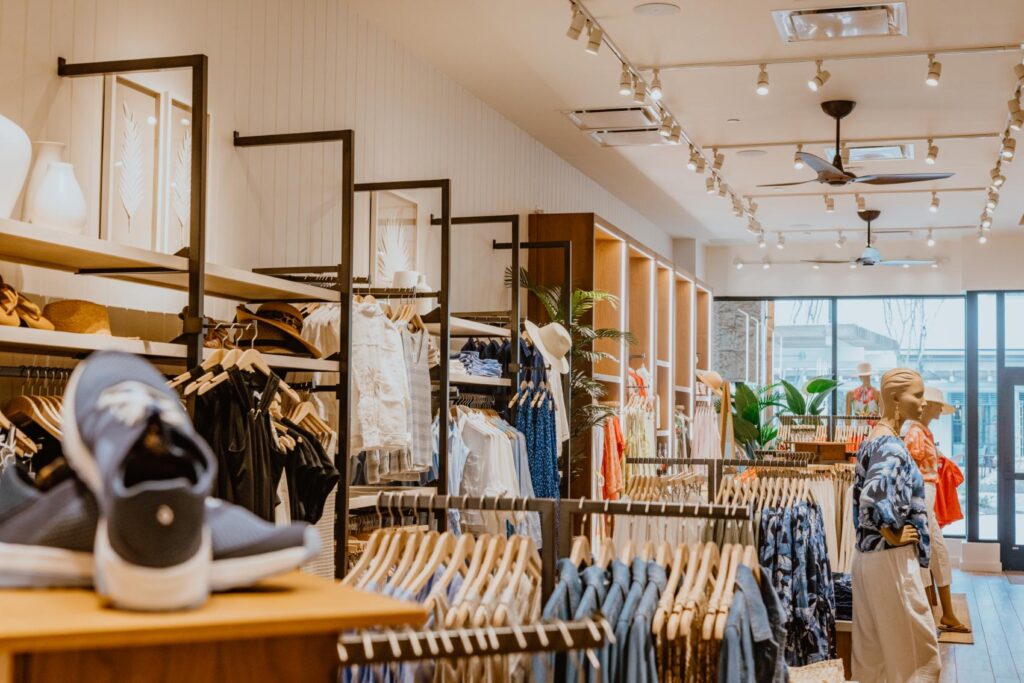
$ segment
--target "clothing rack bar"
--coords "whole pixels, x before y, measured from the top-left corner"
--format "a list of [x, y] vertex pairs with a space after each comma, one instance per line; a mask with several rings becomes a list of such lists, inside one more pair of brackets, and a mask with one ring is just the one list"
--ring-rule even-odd
[[724, 467], [728, 466], [743, 467], [794, 468], [808, 468], [809, 462], [795, 460], [791, 461], [779, 460], [744, 459], [688, 458], [626, 458], [627, 464], [659, 464], [708, 466], [708, 487], [709, 495], [713, 492], [717, 492], [724, 475]]
[[[354, 131], [350, 129], [332, 130], [250, 136], [241, 136], [237, 130], [233, 132], [234, 147], [249, 147], [340, 142], [342, 146], [341, 196], [342, 200], [340, 258], [337, 264], [325, 266], [294, 266], [254, 271], [277, 276], [289, 274], [318, 273], [331, 273], [335, 275], [332, 288], [338, 291], [340, 301], [346, 301], [353, 287], [355, 183], [354, 178]], [[348, 416], [351, 411], [351, 378], [348, 369], [348, 359], [352, 356], [351, 327], [352, 305], [339, 306], [339, 338], [338, 373], [343, 380], [329, 389], [334, 391], [339, 410], [338, 438], [339, 448], [334, 455], [334, 464], [340, 475], [334, 506], [334, 575], [339, 579], [344, 577], [347, 565], [349, 487]], [[197, 335], [201, 360], [202, 335]], [[203, 123], [205, 128], [206, 116], [203, 108]], [[199, 361], [188, 365], [193, 368]], [[198, 314], [202, 319], [202, 308]]]
[[[542, 562], [542, 594], [545, 602], [554, 590], [554, 576], [557, 554], [557, 522], [558, 500], [542, 498], [482, 497], [439, 495], [429, 496], [401, 493], [382, 493], [379, 498], [379, 507], [389, 508], [406, 508], [415, 510], [439, 512], [453, 510], [503, 511], [514, 512], [538, 512], [540, 517], [542, 538], [541, 556]], [[441, 519], [446, 519], [446, 515], [440, 515]]]
[[0, 366], [0, 377], [9, 378], [21, 378], [45, 380], [48, 379], [65, 378], [71, 375], [74, 368], [53, 367], [39, 366]]
[[752, 519], [750, 507], [704, 503], [678, 503], [666, 501], [606, 501], [591, 499], [565, 499], [560, 501], [561, 510], [571, 517], [580, 514], [603, 514], [625, 516], [655, 516], [660, 517], [717, 519], [742, 521]]
[[611, 626], [601, 615], [578, 621], [553, 621], [545, 623], [514, 626], [455, 629], [438, 631], [415, 631], [410, 628], [403, 630], [366, 631], [340, 636], [338, 644], [339, 656], [342, 666], [442, 658], [448, 659], [465, 657], [596, 649], [616, 641]]
[[353, 294], [363, 296], [372, 296], [382, 299], [407, 299], [430, 298], [440, 298], [441, 291], [421, 292], [414, 290], [410, 290], [387, 288], [357, 288], [353, 290]]

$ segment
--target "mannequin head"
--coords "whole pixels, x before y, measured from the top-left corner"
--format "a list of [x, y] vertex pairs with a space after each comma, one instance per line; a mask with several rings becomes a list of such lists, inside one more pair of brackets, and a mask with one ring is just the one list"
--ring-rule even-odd
[[943, 404], [930, 401], [927, 401], [922, 411], [920, 422], [926, 426], [927, 426], [941, 415], [943, 411]]
[[903, 422], [908, 419], [915, 420], [920, 420], [926, 403], [924, 396], [925, 390], [924, 383], [920, 375], [915, 371], [903, 368], [898, 368], [886, 372], [882, 378], [881, 385], [883, 418], [892, 425], [897, 434]]

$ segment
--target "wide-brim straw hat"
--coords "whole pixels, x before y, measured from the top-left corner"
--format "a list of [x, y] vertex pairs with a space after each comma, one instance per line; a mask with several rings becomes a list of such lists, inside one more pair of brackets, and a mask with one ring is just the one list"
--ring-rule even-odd
[[237, 307], [236, 322], [240, 323], [251, 322], [255, 323], [255, 330], [244, 330], [238, 338], [238, 343], [241, 348], [248, 342], [252, 342], [257, 349], [271, 353], [308, 354], [315, 358], [321, 358], [321, 351], [301, 336], [303, 321], [301, 313], [295, 306], [281, 302], [268, 302], [259, 306], [255, 314], [242, 306]]
[[955, 407], [946, 402], [942, 390], [936, 387], [926, 387], [924, 397], [926, 402], [938, 404], [942, 406], [942, 410], [941, 414], [947, 415], [956, 413]]
[[111, 336], [111, 332], [109, 316], [106, 307], [89, 301], [71, 299], [52, 302], [45, 305], [42, 315], [52, 323], [57, 331]]

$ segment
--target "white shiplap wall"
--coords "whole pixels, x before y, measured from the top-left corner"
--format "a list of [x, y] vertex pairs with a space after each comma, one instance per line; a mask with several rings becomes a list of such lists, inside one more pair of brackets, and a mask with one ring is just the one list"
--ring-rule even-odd
[[[451, 177], [455, 214], [531, 212], [595, 211], [669, 258], [672, 253], [668, 235], [429, 64], [424, 63], [338, 0], [0, 0], [0, 112], [25, 128], [33, 140], [64, 140], [90, 204], [92, 230], [98, 221], [101, 79], [64, 80], [55, 75], [58, 55], [74, 62], [203, 52], [209, 55], [211, 116], [209, 260], [246, 267], [334, 262], [338, 253], [340, 153], [336, 145], [236, 150], [231, 144], [232, 130], [255, 134], [352, 127], [357, 131], [357, 181]], [[500, 278], [493, 274], [508, 258], [483, 249], [468, 279], [490, 277], [481, 299], [470, 296], [455, 305], [490, 307], [502, 293]], [[67, 277], [32, 281], [40, 293], [61, 296]], [[88, 292], [97, 297], [118, 295], [105, 283]], [[148, 299], [155, 308], [162, 299]]]

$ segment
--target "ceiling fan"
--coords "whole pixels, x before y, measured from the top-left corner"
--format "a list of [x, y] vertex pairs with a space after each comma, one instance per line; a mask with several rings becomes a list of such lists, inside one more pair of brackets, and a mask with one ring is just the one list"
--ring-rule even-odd
[[796, 154], [805, 164], [818, 174], [815, 179], [805, 181], [758, 185], [758, 187], [782, 187], [799, 185], [814, 182], [836, 186], [844, 186], [850, 183], [860, 183], [874, 185], [885, 185], [939, 180], [951, 177], [953, 173], [874, 174], [859, 176], [848, 172], [843, 169], [840, 134], [841, 120], [851, 113], [857, 103], [853, 101], [843, 100], [834, 100], [821, 103], [822, 110], [836, 121], [836, 131], [835, 154], [832, 164], [819, 156], [801, 151]]
[[804, 260], [804, 262], [816, 264], [854, 264], [867, 267], [879, 265], [897, 267], [928, 266], [935, 264], [935, 259], [905, 259], [885, 260], [878, 249], [873, 246], [871, 223], [879, 217], [881, 211], [875, 210], [858, 211], [858, 216], [867, 223], [867, 245], [859, 257], [851, 261], [845, 260], [812, 259]]

